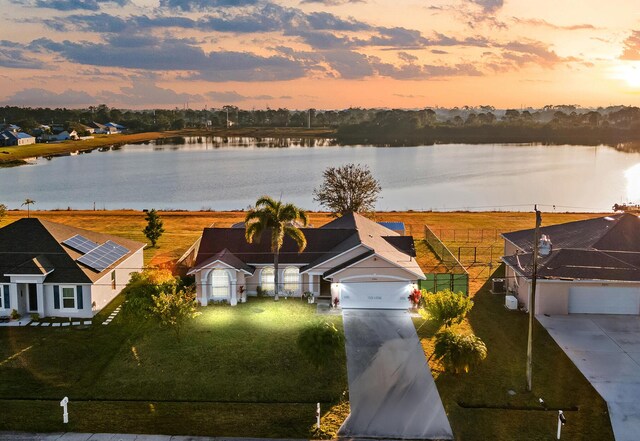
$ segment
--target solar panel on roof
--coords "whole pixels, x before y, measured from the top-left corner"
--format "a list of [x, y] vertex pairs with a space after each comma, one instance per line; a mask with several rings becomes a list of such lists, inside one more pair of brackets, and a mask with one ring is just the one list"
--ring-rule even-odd
[[128, 249], [111, 241], [108, 241], [77, 259], [77, 261], [99, 272], [103, 271], [118, 260], [127, 254], [129, 251]]
[[85, 254], [99, 246], [98, 244], [78, 234], [74, 236], [62, 242], [62, 243], [75, 250], [84, 254]]

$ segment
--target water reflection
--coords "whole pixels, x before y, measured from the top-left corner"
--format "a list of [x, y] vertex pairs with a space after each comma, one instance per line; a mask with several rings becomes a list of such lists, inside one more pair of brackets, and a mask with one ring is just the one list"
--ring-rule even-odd
[[154, 150], [161, 150], [168, 147], [173, 150], [178, 148], [182, 150], [203, 150], [223, 148], [280, 148], [303, 147], [326, 147], [339, 145], [334, 138], [319, 138], [297, 137], [282, 138], [262, 137], [228, 137], [212, 136], [208, 137], [198, 136], [190, 137], [174, 137], [161, 139], [157, 139], [154, 143], [155, 147]]
[[627, 183], [626, 187], [627, 191], [627, 197], [630, 202], [635, 203], [640, 203], [640, 163], [638, 163], [626, 170], [624, 173]]

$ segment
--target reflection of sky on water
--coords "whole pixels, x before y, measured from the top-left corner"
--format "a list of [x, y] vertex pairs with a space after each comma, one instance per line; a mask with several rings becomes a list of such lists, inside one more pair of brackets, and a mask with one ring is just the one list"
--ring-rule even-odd
[[635, 194], [630, 192], [629, 176], [624, 174], [631, 164], [640, 164], [640, 153], [619, 151], [605, 146], [483, 145], [442, 145], [411, 147], [387, 147], [333, 146], [330, 140], [261, 140], [252, 144], [252, 138], [207, 139], [187, 138], [174, 143], [131, 145], [74, 156], [35, 161], [35, 165], [0, 170], [0, 201], [15, 209], [27, 198], [35, 199], [40, 209], [91, 208], [95, 202], [97, 208], [205, 209], [222, 210], [246, 208], [263, 194], [279, 197], [307, 209], [321, 208], [313, 200], [313, 190], [321, 183], [323, 169], [352, 162], [367, 165], [382, 185], [382, 193], [376, 207], [379, 211], [400, 210], [531, 210], [536, 203], [544, 210], [569, 211], [608, 211], [613, 204], [640, 200], [640, 185], [635, 185]]
[[626, 187], [627, 189], [627, 194], [628, 202], [635, 203], [640, 203], [640, 163], [638, 163], [633, 166], [627, 169], [624, 173], [627, 183]]

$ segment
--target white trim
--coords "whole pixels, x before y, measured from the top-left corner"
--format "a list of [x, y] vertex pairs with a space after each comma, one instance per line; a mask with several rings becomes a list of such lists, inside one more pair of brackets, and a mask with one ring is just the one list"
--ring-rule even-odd
[[[377, 278], [397, 280], [401, 281], [405, 281], [409, 283], [414, 283], [417, 281], [414, 279], [408, 279], [397, 276], [386, 275], [376, 274], [368, 274], [366, 275], [355, 275], [340, 279], [340, 282], [332, 282], [335, 283], [342, 283], [353, 279], [368, 278]], [[371, 280], [372, 284], [380, 280]]]
[[[59, 285], [60, 307], [60, 311], [75, 312], [79, 311], [77, 303], [77, 285]], [[73, 296], [74, 308], [66, 308], [64, 305], [64, 297], [63, 293], [65, 288], [69, 288], [73, 289]]]
[[218, 263], [225, 266], [226, 268], [237, 271], [241, 271], [248, 275], [253, 275], [253, 273], [251, 273], [243, 269], [236, 268], [218, 259], [204, 266], [199, 267], [192, 269], [187, 272], [187, 275], [191, 275], [196, 273], [199, 271], [203, 271], [207, 269], [213, 269], [212, 265], [214, 265]]
[[[0, 309], [6, 309], [8, 310], [10, 308], [6, 308], [6, 305], [4, 305], [4, 286], [9, 286], [9, 290], [11, 285], [10, 283], [0, 283]], [[11, 295], [10, 291], [9, 292], [9, 299], [11, 305]]]
[[[414, 276], [421, 280], [425, 280], [427, 278], [422, 274], [418, 274], [402, 266], [395, 262], [389, 260], [376, 253], [375, 253], [367, 257], [357, 261], [333, 273], [326, 277], [322, 277], [326, 280], [330, 280], [328, 278], [332, 279], [338, 274], [352, 267], [368, 260], [371, 258], [379, 258], [396, 267]], [[386, 268], [380, 268], [384, 270]]]
[[311, 267], [306, 270], [301, 272], [301, 274], [307, 273], [309, 271], [321, 265], [323, 265], [329, 262], [342, 256], [347, 253], [351, 252], [359, 247], [363, 247], [371, 251], [373, 251], [373, 249], [361, 243], [339, 254], [321, 262]]

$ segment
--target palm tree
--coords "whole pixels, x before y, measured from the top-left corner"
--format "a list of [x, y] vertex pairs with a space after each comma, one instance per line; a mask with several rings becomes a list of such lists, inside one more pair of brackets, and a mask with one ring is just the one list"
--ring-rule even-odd
[[25, 206], [26, 204], [28, 211], [28, 219], [30, 216], [30, 205], [36, 203], [36, 201], [28, 198], [21, 204], [21, 206]]
[[269, 229], [271, 233], [271, 251], [274, 255], [274, 281], [275, 293], [274, 300], [278, 300], [279, 289], [278, 262], [279, 253], [283, 243], [285, 235], [287, 235], [297, 242], [300, 253], [304, 250], [307, 244], [306, 239], [302, 231], [296, 226], [296, 222], [301, 222], [302, 226], [306, 226], [308, 223], [307, 214], [301, 209], [292, 204], [284, 204], [280, 201], [276, 201], [268, 196], [263, 196], [256, 201], [255, 208], [250, 210], [245, 218], [246, 229], [245, 236], [248, 243], [259, 242], [264, 231]]

